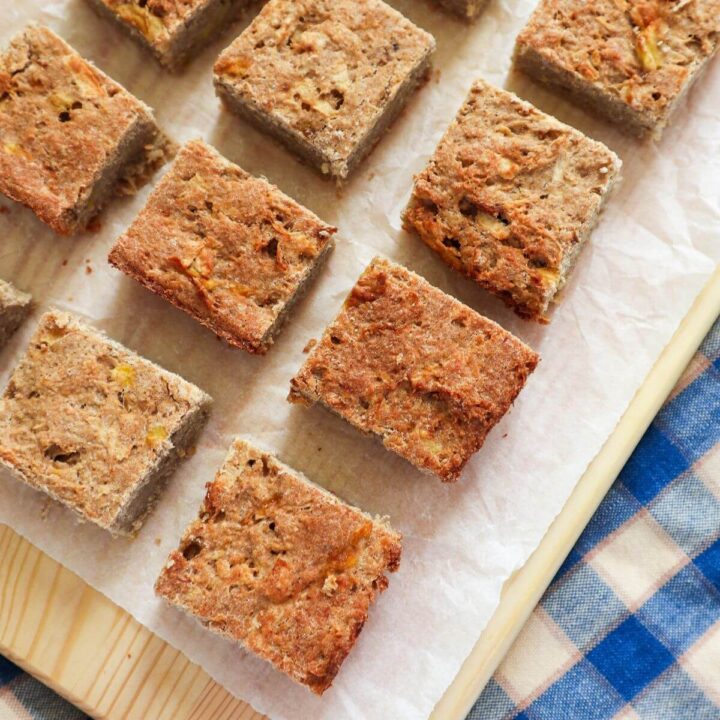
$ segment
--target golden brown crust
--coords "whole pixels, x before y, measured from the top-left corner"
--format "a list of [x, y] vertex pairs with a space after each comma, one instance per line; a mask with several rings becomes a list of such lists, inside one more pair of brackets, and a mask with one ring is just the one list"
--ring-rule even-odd
[[126, 138], [133, 136], [152, 138], [158, 132], [149, 108], [80, 56], [60, 38], [46, 28], [31, 26], [12, 41], [7, 51], [0, 56], [0, 192], [30, 207], [42, 220], [59, 233], [68, 234], [78, 230], [78, 217], [82, 214], [98, 181]]
[[376, 596], [387, 587], [386, 573], [398, 569], [401, 554], [400, 535], [384, 524], [347, 505], [278, 462], [274, 457], [237, 440], [208, 490], [198, 519], [187, 528], [177, 550], [173, 551], [156, 584], [156, 592], [170, 602], [196, 616], [211, 629], [240, 642], [261, 657], [320, 695], [328, 688], [356, 640]]
[[255, 353], [265, 353], [273, 340], [273, 332], [278, 320], [299, 293], [331, 245], [335, 228], [323, 223], [313, 214], [264, 180], [253, 177], [200, 141], [192, 141], [182, 148], [174, 164], [152, 193], [146, 206], [125, 234], [118, 240], [108, 257], [111, 263], [198, 320], [229, 343]]
[[188, 60], [196, 50], [205, 44], [247, 4], [249, 0], [90, 0], [99, 12], [115, 20], [153, 52], [161, 64], [172, 70]]
[[116, 525], [135, 494], [162, 459], [174, 450], [173, 439], [198, 409], [207, 407], [210, 399], [195, 386], [139, 357], [68, 313], [53, 310], [43, 316], [23, 358], [13, 374], [0, 404], [0, 463], [5, 465], [27, 484], [52, 496], [84, 518], [104, 528], [121, 532], [127, 529]]
[[393, 450], [419, 468], [430, 471], [446, 482], [455, 481], [471, 455], [481, 447], [487, 434], [509, 408], [538, 362], [538, 355], [495, 323], [486, 319], [401, 266], [376, 258], [362, 275], [345, 302], [342, 310], [291, 382], [291, 402], [321, 403], [362, 431], [378, 435], [387, 448]]
[[620, 161], [612, 151], [505, 91], [478, 80], [438, 146], [426, 169], [416, 177], [412, 198], [403, 216], [406, 229], [414, 231], [450, 265], [498, 296], [521, 316], [544, 322], [549, 303], [561, 287], [579, 249], [586, 240], [620, 168]]
[[149, 45], [155, 48], [161, 55], [168, 51], [173, 36], [182, 31], [185, 23], [192, 15], [210, 4], [210, 0], [99, 0], [123, 22], [141, 34]]
[[518, 57], [527, 51], [535, 52], [549, 65], [567, 74], [568, 82], [588, 86], [599, 93], [595, 108], [605, 111], [599, 98], [606, 97], [608, 102], [625, 105], [633, 114], [638, 125], [650, 131], [659, 129], [666, 124], [678, 98], [692, 81], [702, 65], [717, 52], [720, 35], [720, 0], [559, 0], [542, 0], [516, 41]]
[[312, 146], [322, 161], [322, 171], [337, 177], [345, 177], [352, 157], [370, 134], [414, 70], [425, 63], [434, 46], [433, 38], [380, 0], [270, 0], [248, 28], [221, 54], [214, 68], [216, 81], [237, 98], [268, 118], [268, 126], [279, 125]]

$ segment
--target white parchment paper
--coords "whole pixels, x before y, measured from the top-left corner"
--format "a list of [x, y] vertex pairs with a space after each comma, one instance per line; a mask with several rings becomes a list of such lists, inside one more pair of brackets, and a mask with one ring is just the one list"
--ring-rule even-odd
[[[109, 267], [104, 259], [113, 242], [144, 204], [149, 188], [136, 197], [115, 202], [103, 216], [101, 231], [72, 239], [57, 238], [24, 209], [0, 199], [0, 274], [36, 296], [40, 310], [51, 304], [83, 314], [127, 346], [201, 386], [217, 400], [197, 453], [174, 477], [155, 512], [135, 541], [117, 540], [89, 525], [78, 525], [57, 505], [42, 520], [43, 497], [0, 474], [0, 521], [10, 525], [195, 660], [227, 688], [275, 718], [421, 718], [428, 715], [454, 677], [496, 607], [503, 581], [528, 558], [608, 435], [720, 258], [720, 61], [700, 80], [677, 121], [658, 146], [628, 139], [525, 81], [508, 76], [513, 39], [534, 6], [531, 0], [492, 0], [488, 12], [473, 26], [464, 26], [418, 0], [393, 0], [394, 5], [437, 37], [436, 76], [417, 96], [349, 186], [340, 193], [274, 143], [220, 109], [211, 85], [212, 60], [245, 24], [240, 22], [177, 77], [165, 73], [123, 36], [93, 14], [82, 0], [2, 0], [2, 45], [30, 19], [47, 24], [155, 109], [160, 123], [178, 142], [200, 136], [252, 173], [264, 175], [340, 229], [336, 251], [267, 358], [253, 358], [225, 346], [189, 318]], [[387, 514], [405, 536], [402, 566], [379, 601], [332, 689], [321, 699], [154, 598], [151, 587], [167, 555], [197, 511], [204, 490], [237, 433], [253, 440], [349, 501], [373, 513]], [[399, 215], [410, 193], [412, 174], [421, 169], [477, 76], [506, 86], [612, 147], [625, 160], [624, 182], [582, 257], [550, 327], [524, 323], [468, 281], [446, 268], [421, 242], [401, 231]], [[303, 361], [302, 347], [325, 328], [366, 263], [378, 252], [400, 262], [514, 332], [542, 354], [542, 362], [508, 416], [496, 428], [457, 484], [449, 487], [422, 475], [323, 410], [294, 407], [285, 402], [289, 380]], [[34, 328], [29, 321], [0, 356], [3, 385]]]

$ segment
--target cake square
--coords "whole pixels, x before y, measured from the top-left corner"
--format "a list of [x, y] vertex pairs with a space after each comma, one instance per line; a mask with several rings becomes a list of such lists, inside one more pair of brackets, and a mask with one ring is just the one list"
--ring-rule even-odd
[[11, 284], [0, 279], [0, 349], [4, 346], [26, 317], [30, 311], [32, 299], [30, 295], [20, 291]]
[[568, 92], [575, 101], [615, 123], [625, 131], [639, 136], [652, 135], [659, 137], [685, 94], [717, 50], [720, 42], [720, 0], [693, 1], [677, 0], [541, 0], [526, 26], [516, 40], [515, 66], [540, 81]]
[[53, 309], [44, 314], [25, 354], [11, 378], [0, 403], [0, 464], [8, 468], [18, 479], [68, 507], [83, 520], [90, 521], [116, 535], [134, 535], [157, 500], [170, 473], [191, 448], [208, 415], [211, 399], [194, 385], [140, 357], [68, 313]]
[[427, 167], [416, 177], [413, 192], [403, 217], [406, 230], [413, 231], [448, 263], [494, 294], [524, 318], [548, 323], [547, 309], [557, 296], [599, 217], [620, 170], [621, 162], [608, 148], [505, 91], [478, 80], [472, 87], [466, 100], [440, 142]]
[[388, 585], [386, 574], [399, 568], [402, 537], [379, 518], [373, 518], [344, 502], [271, 456], [237, 439], [208, 490], [197, 520], [186, 529], [177, 550], [173, 551], [156, 584], [156, 593], [175, 606], [190, 613], [212, 630], [238, 642], [317, 694], [322, 694], [332, 683], [366, 621], [371, 604]]
[[308, 287], [333, 245], [332, 236], [337, 229], [325, 224], [313, 214], [264, 180], [253, 177], [200, 141], [192, 141], [181, 149], [173, 165], [154, 190], [142, 212], [110, 252], [109, 262], [196, 319], [230, 344], [253, 353], [266, 353], [293, 305]]
[[112, 20], [118, 24], [145, 48], [150, 50], [161, 64], [171, 70], [176, 70], [186, 63], [229, 24], [250, 1], [246, 0], [90, 0], [91, 5], [99, 14]]
[[380, 0], [270, 0], [248, 28], [221, 54], [214, 68], [215, 89], [229, 108], [279, 140], [315, 168], [339, 181], [344, 180], [370, 151], [401, 110], [411, 94], [426, 76], [435, 43], [432, 37]]
[[30, 26], [14, 39], [0, 58], [0, 192], [32, 209], [38, 217], [58, 233], [71, 234], [87, 226], [114, 193], [129, 194], [142, 178], [163, 163], [169, 148], [148, 107], [80, 56], [60, 38], [48, 29], [40, 26]]
[[310, 405], [318, 402], [363, 432], [377, 436], [385, 446], [416, 466], [448, 483], [456, 480], [472, 454], [479, 450], [491, 430], [510, 407], [539, 360], [538, 355], [511, 334], [401, 266], [376, 257], [360, 277], [339, 314], [291, 383], [290, 401]]

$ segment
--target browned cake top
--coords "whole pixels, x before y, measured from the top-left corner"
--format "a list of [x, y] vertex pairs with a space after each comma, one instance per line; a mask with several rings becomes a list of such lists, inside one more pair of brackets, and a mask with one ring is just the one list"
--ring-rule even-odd
[[369, 131], [409, 74], [434, 47], [434, 39], [380, 0], [270, 0], [253, 22], [220, 57], [215, 66], [216, 75], [246, 101], [303, 136], [327, 157], [329, 163], [346, 161]]
[[208, 0], [99, 0], [127, 24], [133, 27], [142, 34], [151, 45], [162, 51], [167, 49], [176, 33], [184, 28], [184, 24], [194, 13], [208, 5]]
[[717, 51], [720, 34], [720, 0], [546, 0], [542, 0], [518, 40], [518, 44], [532, 47], [546, 59], [627, 103], [637, 111], [652, 116], [657, 123], [668, 114], [671, 106], [698, 65]]
[[13, 40], [8, 50], [0, 56], [0, 192], [31, 207], [39, 217], [61, 233], [70, 231], [72, 218], [62, 217], [91, 194], [95, 182], [122, 139], [139, 118], [151, 121], [149, 109], [120, 86], [83, 59], [62, 40], [46, 28], [31, 26]]
[[67, 313], [54, 310], [44, 315], [24, 357], [14, 372], [0, 404], [0, 459], [31, 485], [46, 492], [103, 527], [110, 527], [148, 470], [171, 447], [170, 439], [192, 404], [206, 401], [206, 396], [196, 387], [144, 360]]
[[229, 342], [252, 351], [262, 351], [267, 333], [296, 292], [329, 242], [335, 230], [266, 181], [253, 177], [200, 141], [192, 141], [182, 148], [174, 164], [155, 189], [140, 215], [111, 251], [110, 261], [200, 320]]
[[472, 453], [480, 448], [488, 432], [508, 409], [539, 360], [536, 354], [515, 337], [401, 266], [376, 258], [361, 276], [338, 315], [292, 382], [291, 401], [321, 402], [360, 429], [381, 436], [383, 443], [418, 467], [433, 472], [445, 481], [455, 480]]
[[319, 694], [329, 687], [362, 628], [373, 600], [388, 584], [384, 573], [398, 569], [401, 550], [399, 534], [318, 488], [271, 457], [241, 441], [236, 441], [214, 481], [210, 485], [198, 519], [186, 529], [178, 550], [173, 552], [155, 587], [158, 594], [200, 618], [214, 630], [244, 643], [247, 647]]
[[527, 317], [540, 316], [562, 279], [568, 255], [581, 239], [585, 225], [593, 220], [604, 196], [617, 174], [621, 162], [609, 149], [505, 91], [478, 80], [439, 145], [425, 170], [416, 177], [412, 200], [404, 216], [406, 226], [414, 230], [448, 262], [505, 299]]

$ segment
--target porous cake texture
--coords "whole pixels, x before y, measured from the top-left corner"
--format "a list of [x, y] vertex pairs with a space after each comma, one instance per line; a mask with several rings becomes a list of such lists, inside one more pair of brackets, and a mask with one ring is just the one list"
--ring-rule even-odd
[[270, 0], [250, 25], [221, 55], [214, 67], [215, 89], [228, 107], [284, 143], [312, 166], [340, 181], [344, 180], [370, 151], [400, 111], [413, 91], [426, 76], [435, 40], [381, 0]]
[[103, 16], [115, 22], [143, 46], [152, 52], [158, 61], [170, 70], [176, 70], [193, 58], [205, 45], [209, 43], [249, 4], [249, 0], [90, 0], [91, 5]]
[[641, 136], [652, 135], [659, 137], [686, 93], [718, 49], [720, 42], [720, 0], [541, 0], [516, 42], [515, 61], [518, 68], [540, 81], [568, 92], [577, 102], [613, 122], [624, 131]]
[[307, 289], [333, 246], [332, 237], [336, 230], [263, 179], [253, 177], [200, 141], [192, 141], [181, 149], [173, 165], [152, 193], [146, 206], [110, 252], [109, 262], [193, 317], [230, 344], [253, 353], [266, 353], [292, 307]]
[[423, 171], [416, 177], [412, 197], [404, 213], [404, 225], [438, 253], [443, 260], [497, 296], [524, 318], [547, 323], [550, 304], [554, 302], [592, 231], [618, 177], [621, 161], [611, 150], [511, 94], [478, 80]]
[[6, 51], [0, 55], [0, 192], [34, 211], [36, 215], [58, 233], [71, 234], [85, 228], [114, 194], [130, 194], [172, 153], [172, 145], [159, 130], [149, 107], [80, 56], [48, 28], [32, 25], [14, 39]]
[[210, 484], [198, 518], [186, 529], [177, 550], [173, 551], [156, 584], [156, 592], [172, 604], [197, 617], [208, 628], [238, 642], [319, 695], [329, 688], [367, 619], [370, 606], [389, 583], [385, 574], [398, 569], [401, 551], [400, 536], [383, 519], [373, 518], [346, 504], [266, 453], [237, 439], [214, 480]]
[[471, 456], [482, 446], [488, 433], [506, 413], [537, 364], [539, 356], [511, 334], [401, 266], [377, 257], [359, 278], [339, 313], [291, 383], [290, 401], [308, 405], [321, 404], [363, 432], [379, 437], [384, 445], [416, 466], [446, 482], [455, 481]]
[[137, 531], [158, 498], [170, 473], [190, 450], [207, 417], [211, 399], [192, 384], [142, 358], [69, 313], [51, 309], [43, 317], [0, 402], [0, 462], [20, 480], [63, 504], [84, 520], [90, 521], [114, 534], [131, 535]]

